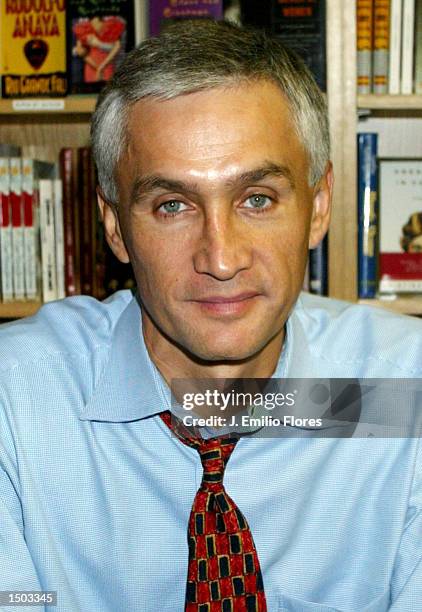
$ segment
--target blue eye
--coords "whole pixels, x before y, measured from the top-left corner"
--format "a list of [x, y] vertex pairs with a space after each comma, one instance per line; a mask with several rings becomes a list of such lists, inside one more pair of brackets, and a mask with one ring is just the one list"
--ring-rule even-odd
[[167, 202], [166, 202], [161, 205], [160, 206], [158, 210], [162, 210], [163, 211], [167, 214], [175, 214], [182, 211], [181, 210], [186, 210], [186, 206], [183, 202], [175, 200], [171, 200]]
[[255, 195], [248, 197], [245, 202], [246, 204], [246, 208], [259, 209], [267, 208], [271, 203], [271, 197], [261, 194], [255, 194]]

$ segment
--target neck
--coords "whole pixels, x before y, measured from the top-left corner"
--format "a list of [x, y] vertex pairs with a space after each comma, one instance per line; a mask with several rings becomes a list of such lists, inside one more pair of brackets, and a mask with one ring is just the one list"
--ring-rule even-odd
[[173, 379], [182, 378], [188, 379], [247, 378], [268, 378], [272, 376], [277, 366], [285, 338], [285, 331], [284, 327], [274, 336], [267, 343], [259, 352], [245, 359], [230, 361], [204, 361], [196, 358], [181, 347], [165, 338], [161, 332], [154, 326], [148, 316], [142, 311], [143, 332], [145, 344], [151, 359], [169, 386]]

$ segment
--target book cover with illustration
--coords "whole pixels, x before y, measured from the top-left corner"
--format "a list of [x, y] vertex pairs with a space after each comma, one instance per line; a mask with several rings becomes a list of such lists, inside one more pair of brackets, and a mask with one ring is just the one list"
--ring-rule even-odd
[[71, 93], [95, 93], [101, 90], [105, 82], [110, 79], [127, 51], [134, 47], [134, 0], [67, 0], [67, 47], [68, 69]]
[[212, 19], [219, 20], [223, 18], [223, 4], [222, 0], [189, 0], [188, 2], [185, 0], [150, 0], [149, 5], [149, 18], [150, 26], [149, 31], [151, 36], [157, 36], [163, 29], [167, 25], [177, 20], [186, 19]]
[[67, 92], [66, 61], [66, 31], [65, 18], [66, 0], [55, 0], [51, 2], [19, 2], [15, 0], [8, 0], [0, 3], [2, 83], [2, 98], [16, 98], [64, 96]]
[[379, 194], [380, 202], [379, 206], [380, 230], [380, 291], [389, 293], [402, 292], [422, 292], [422, 159], [379, 159]]

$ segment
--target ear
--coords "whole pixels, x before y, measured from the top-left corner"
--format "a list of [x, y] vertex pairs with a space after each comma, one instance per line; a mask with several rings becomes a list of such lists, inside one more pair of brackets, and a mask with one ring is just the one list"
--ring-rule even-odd
[[313, 209], [310, 227], [309, 244], [310, 249], [315, 248], [322, 240], [328, 230], [331, 213], [333, 185], [334, 180], [332, 163], [329, 161], [322, 177], [315, 186], [313, 196]]
[[116, 206], [107, 202], [99, 189], [97, 189], [97, 201], [99, 208], [101, 218], [104, 224], [106, 240], [114, 254], [122, 263], [129, 263], [129, 257], [122, 235], [117, 211]]

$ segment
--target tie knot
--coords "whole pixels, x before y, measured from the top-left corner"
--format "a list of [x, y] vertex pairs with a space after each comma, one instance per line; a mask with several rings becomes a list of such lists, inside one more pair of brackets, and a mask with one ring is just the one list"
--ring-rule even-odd
[[160, 413], [160, 417], [179, 439], [186, 445], [196, 449], [200, 456], [203, 468], [203, 474], [202, 487], [208, 489], [214, 489], [213, 484], [217, 485], [221, 485], [223, 480], [225, 467], [237, 442], [237, 438], [223, 437], [212, 438], [207, 440], [200, 437], [195, 437], [181, 421], [167, 412]]
[[232, 438], [214, 438], [214, 439], [203, 441], [196, 447], [200, 456], [203, 468], [203, 477], [202, 481], [204, 486], [212, 484], [221, 484], [223, 480], [226, 465], [236, 444], [237, 440]]

